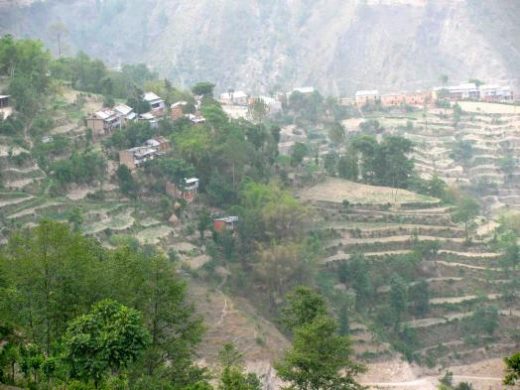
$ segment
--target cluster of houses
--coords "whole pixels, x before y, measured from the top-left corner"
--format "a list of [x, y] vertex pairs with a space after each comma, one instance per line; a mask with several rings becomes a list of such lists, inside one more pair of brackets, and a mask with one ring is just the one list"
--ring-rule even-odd
[[514, 98], [513, 92], [510, 86], [488, 85], [479, 85], [475, 83], [465, 83], [460, 85], [437, 87], [432, 90], [424, 91], [424, 90], [404, 92], [397, 92], [384, 94], [380, 94], [378, 90], [361, 90], [356, 92], [354, 100], [346, 98], [341, 100], [342, 104], [347, 105], [354, 104], [359, 107], [367, 105], [380, 104], [384, 107], [397, 107], [405, 105], [414, 106], [423, 106], [443, 98], [454, 101], [465, 100], [473, 100], [491, 102], [512, 102]]
[[121, 165], [125, 165], [132, 171], [138, 168], [148, 161], [150, 161], [170, 151], [171, 147], [170, 142], [165, 138], [161, 136], [147, 140], [144, 145], [120, 151], [119, 154], [119, 161]]
[[220, 94], [219, 101], [227, 115], [236, 119], [242, 118], [246, 119], [250, 119], [250, 109], [256, 102], [261, 101], [265, 105], [267, 114], [274, 114], [282, 110], [282, 100], [268, 96], [256, 96], [250, 95], [243, 91], [228, 90], [230, 91]]
[[[93, 137], [102, 137], [110, 134], [115, 130], [124, 127], [131, 121], [148, 121], [153, 128], [157, 128], [160, 121], [167, 116], [167, 106], [165, 101], [153, 92], [145, 92], [142, 98], [150, 105], [150, 111], [139, 115], [130, 107], [124, 104], [119, 104], [111, 108], [105, 108], [89, 115], [86, 119], [86, 126], [93, 131]], [[199, 114], [185, 113], [185, 107], [189, 104], [186, 102], [178, 102], [170, 105], [170, 115], [171, 119], [176, 120], [185, 117], [194, 123], [202, 123], [206, 120]]]

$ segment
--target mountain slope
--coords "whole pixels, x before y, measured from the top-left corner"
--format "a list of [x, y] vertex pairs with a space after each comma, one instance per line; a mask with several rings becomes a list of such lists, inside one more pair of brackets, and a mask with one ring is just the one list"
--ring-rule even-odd
[[114, 65], [124, 62], [145, 62], [177, 83], [187, 85], [204, 78], [218, 83], [220, 90], [229, 87], [268, 90], [278, 85], [286, 88], [307, 84], [315, 85], [327, 93], [349, 93], [359, 88], [378, 88], [383, 90], [426, 87], [436, 84], [441, 74], [447, 74], [452, 81], [464, 81], [471, 77], [489, 80], [513, 80], [520, 65], [520, 44], [514, 40], [519, 30], [517, 23], [520, 5], [510, 1], [456, 0], [268, 0], [261, 1], [203, 0], [193, 2], [150, 0], [84, 0], [35, 2], [30, 6], [16, 6], [17, 1], [4, 1], [0, 23], [0, 33], [9, 32], [19, 36], [35, 36], [44, 39], [52, 47], [57, 46], [49, 33], [49, 26], [61, 20], [69, 30], [70, 52], [81, 49]]

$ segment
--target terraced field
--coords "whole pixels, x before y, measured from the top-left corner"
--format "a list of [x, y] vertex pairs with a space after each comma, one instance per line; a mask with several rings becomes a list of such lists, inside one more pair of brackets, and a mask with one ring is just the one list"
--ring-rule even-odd
[[[505, 272], [500, 266], [501, 253], [496, 253], [483, 241], [474, 238], [470, 241], [465, 240], [465, 230], [451, 221], [451, 209], [432, 199], [418, 199], [409, 194], [401, 200], [388, 204], [367, 201], [345, 204], [338, 199], [357, 199], [355, 183], [346, 183], [335, 188], [345, 188], [349, 191], [335, 193], [336, 201], [325, 201], [319, 185], [302, 192], [302, 196], [315, 210], [320, 219], [315, 228], [326, 236], [326, 253], [322, 260], [323, 271], [334, 275], [338, 272], [340, 264], [351, 261], [353, 256], [361, 253], [372, 269], [377, 268], [379, 273], [384, 275], [387, 269], [399, 273], [407, 254], [416, 253], [418, 245], [430, 242], [437, 242], [440, 249], [421, 259], [415, 269], [414, 280], [409, 281], [409, 288], [423, 280], [428, 284], [429, 296], [429, 312], [421, 316], [408, 314], [403, 324], [413, 330], [419, 343], [416, 356], [424, 362], [433, 361], [437, 364], [447, 366], [460, 362], [467, 363], [487, 358], [504, 356], [512, 351], [514, 344], [511, 338], [520, 321], [518, 314], [520, 302], [507, 300], [501, 287], [520, 276], [520, 272]], [[371, 322], [356, 317], [356, 322], [351, 329], [358, 354], [362, 357], [393, 354], [391, 346], [371, 329]], [[486, 338], [486, 348], [465, 333], [465, 321], [471, 320], [478, 307], [495, 306], [499, 311], [498, 329]], [[389, 280], [384, 278], [374, 281], [373, 287], [383, 305], [390, 291]], [[370, 186], [360, 186], [364, 193], [371, 190]], [[324, 188], [330, 187], [330, 181], [325, 181]], [[379, 188], [373, 188], [375, 194]], [[341, 284], [336, 286], [341, 290]]]
[[[468, 102], [459, 102], [463, 111], [458, 119], [455, 115], [453, 109], [431, 110], [422, 118], [414, 123], [414, 127], [393, 126], [391, 121], [386, 125], [390, 133], [398, 133], [414, 142], [415, 148], [413, 155], [416, 168], [423, 178], [428, 179], [436, 175], [449, 184], [470, 188], [481, 193], [487, 211], [494, 212], [504, 208], [520, 209], [520, 165], [517, 157], [520, 150], [520, 108], [506, 105]], [[457, 145], [463, 145], [468, 149], [467, 156], [463, 156]]]

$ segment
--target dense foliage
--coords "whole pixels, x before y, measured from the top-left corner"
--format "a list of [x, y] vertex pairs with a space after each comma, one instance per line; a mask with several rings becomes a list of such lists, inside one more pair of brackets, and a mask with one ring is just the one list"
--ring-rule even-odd
[[[85, 383], [99, 384], [111, 376], [130, 375], [132, 382], [148, 381], [150, 376], [170, 384], [171, 388], [182, 388], [203, 379], [203, 372], [192, 367], [191, 359], [202, 332], [201, 320], [193, 315], [193, 309], [185, 300], [185, 283], [179, 279], [169, 261], [149, 248], [137, 250], [123, 247], [110, 251], [103, 249], [97, 242], [70, 231], [66, 225], [45, 221], [34, 229], [21, 231], [12, 236], [0, 259], [0, 319], [0, 324], [8, 339], [14, 373], [8, 374], [7, 366], [2, 367], [2, 381], [9, 383], [37, 383], [39, 372], [45, 374], [50, 384], [57, 385], [77, 378]], [[24, 370], [30, 351], [31, 370]], [[54, 370], [47, 369], [51, 363]]]

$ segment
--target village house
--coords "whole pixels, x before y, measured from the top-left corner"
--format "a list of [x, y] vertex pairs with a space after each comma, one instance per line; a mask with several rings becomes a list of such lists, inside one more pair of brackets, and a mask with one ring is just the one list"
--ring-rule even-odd
[[340, 106], [350, 106], [354, 105], [355, 101], [353, 98], [346, 97], [342, 97], [341, 99], [340, 97], [338, 102]]
[[234, 231], [239, 220], [238, 216], [227, 216], [229, 217], [218, 218], [213, 220], [213, 226], [215, 231], [221, 233], [227, 231]]
[[424, 105], [429, 103], [431, 99], [431, 93], [428, 91], [415, 91], [413, 92], [407, 92], [404, 96], [406, 105], [415, 106], [424, 106]]
[[124, 104], [117, 104], [113, 109], [122, 119], [123, 123], [126, 124], [131, 121], [135, 120], [137, 116], [133, 109], [133, 108], [130, 107]]
[[90, 115], [86, 119], [86, 124], [87, 128], [91, 129], [94, 137], [101, 137], [112, 133], [114, 129], [121, 128], [123, 124], [123, 121], [121, 117], [117, 112], [112, 109], [105, 108]]
[[145, 145], [136, 147], [119, 152], [119, 161], [120, 165], [126, 165], [131, 171], [142, 166], [145, 162], [153, 160], [158, 157], [169, 151], [171, 148], [169, 141], [162, 137], [156, 137], [145, 142]]
[[481, 100], [489, 102], [509, 102], [513, 101], [514, 96], [511, 88], [507, 86], [487, 85], [483, 85], [479, 87], [480, 97]]
[[376, 104], [380, 99], [379, 91], [377, 90], [360, 90], [355, 93], [355, 100], [356, 104], [358, 107], [363, 106], [369, 104]]
[[405, 104], [406, 100], [405, 94], [401, 93], [388, 93], [390, 94], [385, 94], [381, 96], [380, 100], [382, 105], [385, 107], [398, 107], [404, 104]]
[[139, 146], [127, 150], [119, 151], [119, 159], [120, 165], [126, 165], [130, 170], [134, 170], [139, 167], [146, 162], [154, 159], [157, 155], [157, 150], [154, 148], [146, 146]]
[[11, 115], [13, 111], [11, 106], [10, 105], [10, 96], [8, 95], [0, 95], [0, 119], [6, 119]]
[[444, 97], [448, 98], [453, 101], [464, 100], [477, 100], [480, 98], [480, 94], [479, 89], [476, 84], [472, 83], [459, 84], [461, 85], [442, 87], [437, 87], [433, 89], [432, 96], [434, 100]]
[[276, 99], [268, 96], [260, 96], [258, 97], [250, 98], [248, 104], [250, 109], [254, 103], [255, 104], [256, 101], [261, 100], [265, 105], [267, 109], [267, 113], [270, 114], [274, 114], [281, 111], [282, 109], [282, 103]]
[[151, 147], [156, 149], [159, 153], [165, 153], [171, 150], [171, 146], [170, 142], [166, 138], [162, 136], [158, 136], [145, 142], [145, 146]]
[[164, 115], [164, 113], [166, 106], [165, 101], [160, 97], [154, 93], [152, 92], [146, 92], [143, 97], [143, 100], [149, 103], [151, 112], [155, 114], [156, 116], [160, 116]]
[[182, 183], [182, 184], [178, 186], [171, 182], [166, 182], [166, 193], [174, 198], [183, 198], [186, 202], [191, 203], [196, 199], [198, 193], [199, 183], [199, 179], [194, 177], [192, 178], [185, 178]]
[[189, 104], [185, 101], [180, 101], [175, 103], [170, 106], [170, 113], [171, 119], [175, 121], [184, 117], [184, 113], [185, 107]]
[[158, 128], [160, 119], [153, 114], [152, 112], [150, 112], [143, 114], [139, 115], [139, 120], [144, 121], [146, 121], [150, 123], [151, 128], [155, 128], [154, 129]]
[[244, 106], [248, 105], [249, 98], [248, 94], [242, 91], [228, 91], [230, 92], [222, 93], [220, 96], [220, 102], [225, 105], [239, 105]]

